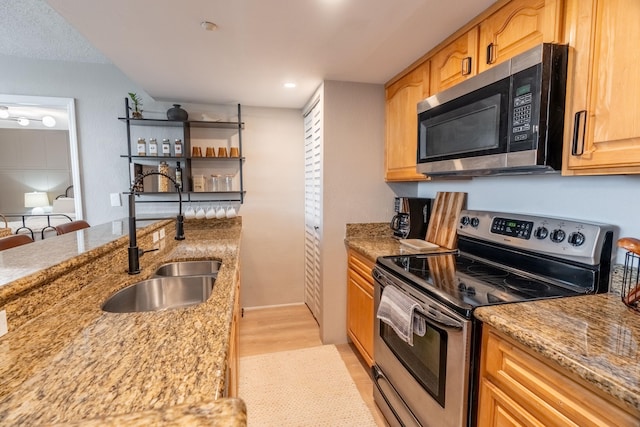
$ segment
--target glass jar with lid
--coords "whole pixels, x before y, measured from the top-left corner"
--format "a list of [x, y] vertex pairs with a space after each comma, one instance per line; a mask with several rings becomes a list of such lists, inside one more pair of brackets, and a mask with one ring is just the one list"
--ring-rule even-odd
[[167, 138], [166, 138], [162, 140], [162, 146], [161, 151], [162, 149], [162, 155], [165, 157], [170, 157], [171, 155], [171, 147], [170, 140]]
[[139, 138], [137, 142], [137, 155], [140, 156], [146, 156], [146, 140], [143, 138]]
[[149, 156], [158, 156], [158, 144], [156, 138], [150, 138], [149, 142], [148, 147]]

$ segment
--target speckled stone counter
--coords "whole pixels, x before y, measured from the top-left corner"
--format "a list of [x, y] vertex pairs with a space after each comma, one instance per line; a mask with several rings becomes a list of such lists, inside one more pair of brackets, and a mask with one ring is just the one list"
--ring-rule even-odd
[[[421, 253], [401, 244], [398, 239], [394, 238], [388, 223], [363, 223], [361, 224], [346, 224], [345, 245], [349, 248], [358, 252], [375, 262], [378, 257], [396, 255]], [[451, 252], [451, 250], [445, 249], [440, 249], [429, 253], [442, 252]]]
[[[246, 412], [242, 401], [223, 398], [240, 246], [241, 218], [230, 220], [192, 220], [185, 223], [186, 241], [173, 240], [174, 226], [173, 221], [160, 221], [138, 231], [138, 245], [145, 249], [158, 248], [140, 258], [141, 274], [132, 276], [126, 273], [128, 238], [118, 226], [108, 224], [53, 238], [37, 247], [32, 243], [28, 256], [24, 249], [16, 248], [4, 252], [0, 268], [0, 275], [12, 269], [10, 259], [30, 256], [33, 264], [44, 265], [43, 271], [25, 261], [30, 270], [0, 287], [0, 309], [7, 309], [10, 333], [0, 338], [0, 425], [31, 425], [65, 423], [95, 425], [194, 425], [198, 419], [201, 424], [246, 426]], [[102, 312], [101, 304], [109, 295], [128, 285], [146, 278], [164, 261], [215, 259], [222, 261], [211, 297], [204, 304], [170, 311], [120, 314]], [[167, 237], [154, 244], [151, 240], [153, 232], [165, 231]], [[65, 253], [64, 260], [49, 266], [48, 256], [58, 257], [57, 252]], [[38, 310], [35, 297], [39, 297], [47, 308]]]
[[618, 294], [604, 294], [573, 297], [482, 307], [475, 310], [476, 317], [554, 362], [564, 369], [578, 376], [617, 399], [640, 411], [640, 313], [633, 312], [622, 303]]

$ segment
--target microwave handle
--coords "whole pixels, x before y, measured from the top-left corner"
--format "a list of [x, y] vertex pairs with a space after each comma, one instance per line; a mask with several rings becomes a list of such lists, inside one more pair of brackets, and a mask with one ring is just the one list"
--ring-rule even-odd
[[[581, 156], [584, 152], [584, 148], [586, 129], [586, 118], [587, 110], [577, 111], [574, 117], [574, 124], [572, 145], [571, 154], [573, 156]], [[580, 141], [580, 149], [578, 152], [578, 145]], [[584, 115], [584, 119], [580, 118]]]

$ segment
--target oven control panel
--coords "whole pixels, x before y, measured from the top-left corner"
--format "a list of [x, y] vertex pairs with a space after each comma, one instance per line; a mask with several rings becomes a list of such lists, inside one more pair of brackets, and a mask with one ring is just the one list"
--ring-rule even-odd
[[526, 250], [595, 265], [599, 258], [607, 233], [613, 231], [614, 227], [606, 224], [561, 218], [545, 217], [521, 214], [502, 213], [496, 212], [463, 210], [460, 214], [458, 226], [458, 234]]

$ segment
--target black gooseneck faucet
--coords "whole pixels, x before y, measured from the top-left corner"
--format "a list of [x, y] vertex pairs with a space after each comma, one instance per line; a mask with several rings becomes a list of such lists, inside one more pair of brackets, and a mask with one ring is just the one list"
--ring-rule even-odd
[[140, 273], [139, 259], [145, 253], [150, 251], [144, 251], [137, 246], [136, 229], [135, 204], [136, 189], [147, 176], [158, 175], [168, 178], [175, 186], [178, 193], [179, 201], [179, 211], [176, 220], [176, 233], [175, 240], [184, 240], [184, 218], [182, 214], [182, 196], [180, 186], [173, 177], [159, 171], [153, 170], [140, 175], [133, 181], [128, 198], [129, 208], [129, 239], [130, 241], [128, 251], [128, 273], [132, 275]]

